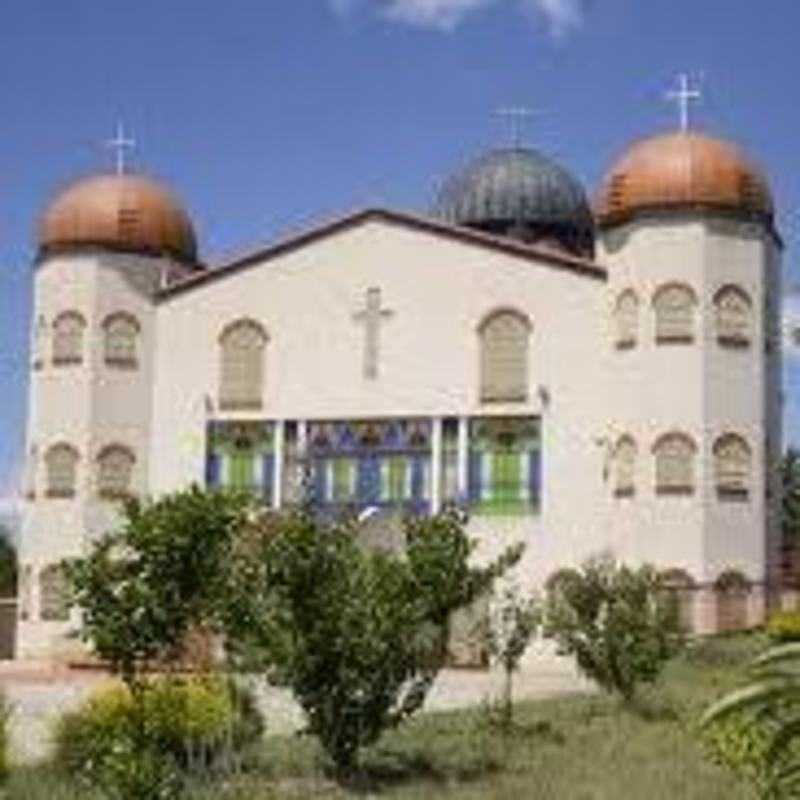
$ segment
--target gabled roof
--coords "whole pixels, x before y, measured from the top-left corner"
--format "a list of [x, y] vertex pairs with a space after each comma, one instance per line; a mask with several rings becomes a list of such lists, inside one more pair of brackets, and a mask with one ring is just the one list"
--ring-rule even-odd
[[164, 300], [234, 273], [263, 263], [311, 244], [317, 241], [369, 222], [378, 221], [422, 232], [513, 256], [528, 261], [547, 264], [556, 268], [571, 271], [583, 276], [600, 280], [606, 280], [607, 270], [595, 262], [541, 246], [530, 245], [511, 239], [405, 212], [378, 208], [372, 208], [349, 214], [254, 251], [199, 273], [191, 275], [160, 291], [159, 298]]

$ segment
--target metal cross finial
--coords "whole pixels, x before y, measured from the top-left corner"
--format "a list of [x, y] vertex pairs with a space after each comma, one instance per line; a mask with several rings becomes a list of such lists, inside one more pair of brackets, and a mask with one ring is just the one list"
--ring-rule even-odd
[[690, 105], [692, 101], [700, 101], [702, 98], [702, 93], [697, 89], [692, 89], [690, 85], [690, 79], [687, 73], [681, 73], [678, 77], [678, 89], [670, 91], [666, 93], [667, 100], [674, 101], [678, 105], [680, 116], [680, 125], [681, 131], [685, 132], [688, 130], [690, 121]]
[[521, 146], [524, 124], [534, 116], [536, 112], [530, 108], [522, 107], [507, 107], [496, 110], [495, 115], [507, 120], [510, 127], [513, 147], [517, 147]]
[[124, 174], [126, 166], [125, 161], [125, 150], [132, 150], [136, 145], [136, 141], [131, 138], [126, 138], [123, 125], [120, 121], [118, 124], [115, 138], [107, 141], [106, 146], [115, 151], [116, 161], [116, 171], [118, 175]]

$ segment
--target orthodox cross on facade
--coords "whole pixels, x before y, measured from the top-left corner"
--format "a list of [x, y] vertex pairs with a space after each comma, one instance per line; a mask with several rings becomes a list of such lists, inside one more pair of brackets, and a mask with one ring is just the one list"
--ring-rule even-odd
[[689, 129], [690, 119], [691, 102], [702, 100], [702, 93], [697, 89], [692, 89], [690, 83], [690, 79], [687, 73], [681, 73], [678, 77], [678, 88], [670, 91], [666, 93], [666, 98], [676, 103], [678, 107], [680, 116], [680, 128], [683, 133]]
[[527, 123], [536, 113], [533, 109], [522, 107], [508, 107], [495, 110], [495, 115], [507, 121], [509, 125], [513, 147], [518, 148], [522, 143], [524, 127]]
[[381, 289], [372, 287], [367, 289], [366, 296], [366, 305], [365, 309], [356, 313], [353, 318], [358, 322], [363, 322], [365, 326], [365, 339], [363, 369], [363, 374], [366, 379], [374, 379], [378, 377], [380, 349], [380, 331], [382, 322], [393, 316], [393, 311], [382, 308]]
[[125, 157], [126, 159], [125, 151], [134, 149], [136, 145], [136, 141], [131, 138], [126, 138], [124, 128], [121, 122], [117, 126], [116, 137], [106, 142], [106, 146], [115, 151], [116, 163], [116, 172], [118, 176], [124, 174], [126, 168]]

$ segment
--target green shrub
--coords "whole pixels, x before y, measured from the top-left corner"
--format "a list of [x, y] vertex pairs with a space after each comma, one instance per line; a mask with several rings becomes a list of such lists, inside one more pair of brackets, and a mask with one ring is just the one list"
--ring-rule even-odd
[[618, 564], [610, 557], [599, 557], [585, 562], [579, 570], [562, 572], [558, 581], [549, 581], [545, 610], [545, 635], [554, 639], [561, 654], [574, 656], [580, 671], [607, 692], [618, 693], [626, 702], [633, 699], [638, 684], [655, 682], [669, 658], [678, 652], [683, 643], [676, 606], [665, 599], [661, 580], [655, 570], [647, 565], [634, 569]]
[[702, 730], [701, 739], [705, 751], [710, 760], [733, 773], [739, 780], [750, 785], [758, 798], [776, 798], [781, 796], [778, 790], [780, 767], [770, 756], [776, 728], [764, 717], [754, 713], [741, 711], [713, 723]]
[[113, 757], [115, 745], [123, 754], [132, 735], [145, 730], [147, 740], [156, 751], [168, 755], [179, 767], [193, 769], [220, 766], [223, 758], [238, 754], [262, 735], [263, 724], [250, 693], [218, 678], [203, 677], [186, 679], [166, 678], [153, 681], [145, 688], [141, 710], [137, 707], [128, 689], [121, 685], [105, 689], [90, 697], [82, 707], [63, 716], [58, 723], [55, 737], [57, 763], [72, 774], [79, 774], [91, 766]]
[[0, 690], [0, 784], [4, 781], [8, 774], [9, 725], [11, 714], [11, 706], [4, 694]]
[[777, 612], [770, 617], [767, 627], [767, 634], [774, 642], [791, 642], [800, 641], [800, 611], [784, 611]]

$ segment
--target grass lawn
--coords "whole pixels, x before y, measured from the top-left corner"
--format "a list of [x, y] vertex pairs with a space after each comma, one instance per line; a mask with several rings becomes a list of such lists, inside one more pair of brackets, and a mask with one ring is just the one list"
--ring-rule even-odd
[[[504, 737], [488, 726], [481, 710], [424, 715], [388, 735], [363, 757], [365, 777], [360, 786], [344, 789], [323, 778], [314, 742], [303, 738], [269, 737], [247, 773], [237, 779], [195, 789], [189, 796], [195, 800], [226, 798], [264, 800], [317, 797], [336, 798], [381, 796], [385, 800], [440, 797], [462, 800], [616, 800], [623, 798], [654, 800], [736, 800], [753, 797], [746, 787], [705, 760], [691, 728], [708, 702], [741, 680], [743, 665], [767, 643], [759, 634], [705, 641], [669, 665], [661, 685], [644, 693], [637, 711], [622, 708], [617, 701], [601, 696], [578, 696], [518, 704], [516, 732]], [[5, 794], [11, 800], [94, 800], [87, 792], [71, 786], [67, 778], [43, 767], [13, 772]]]

